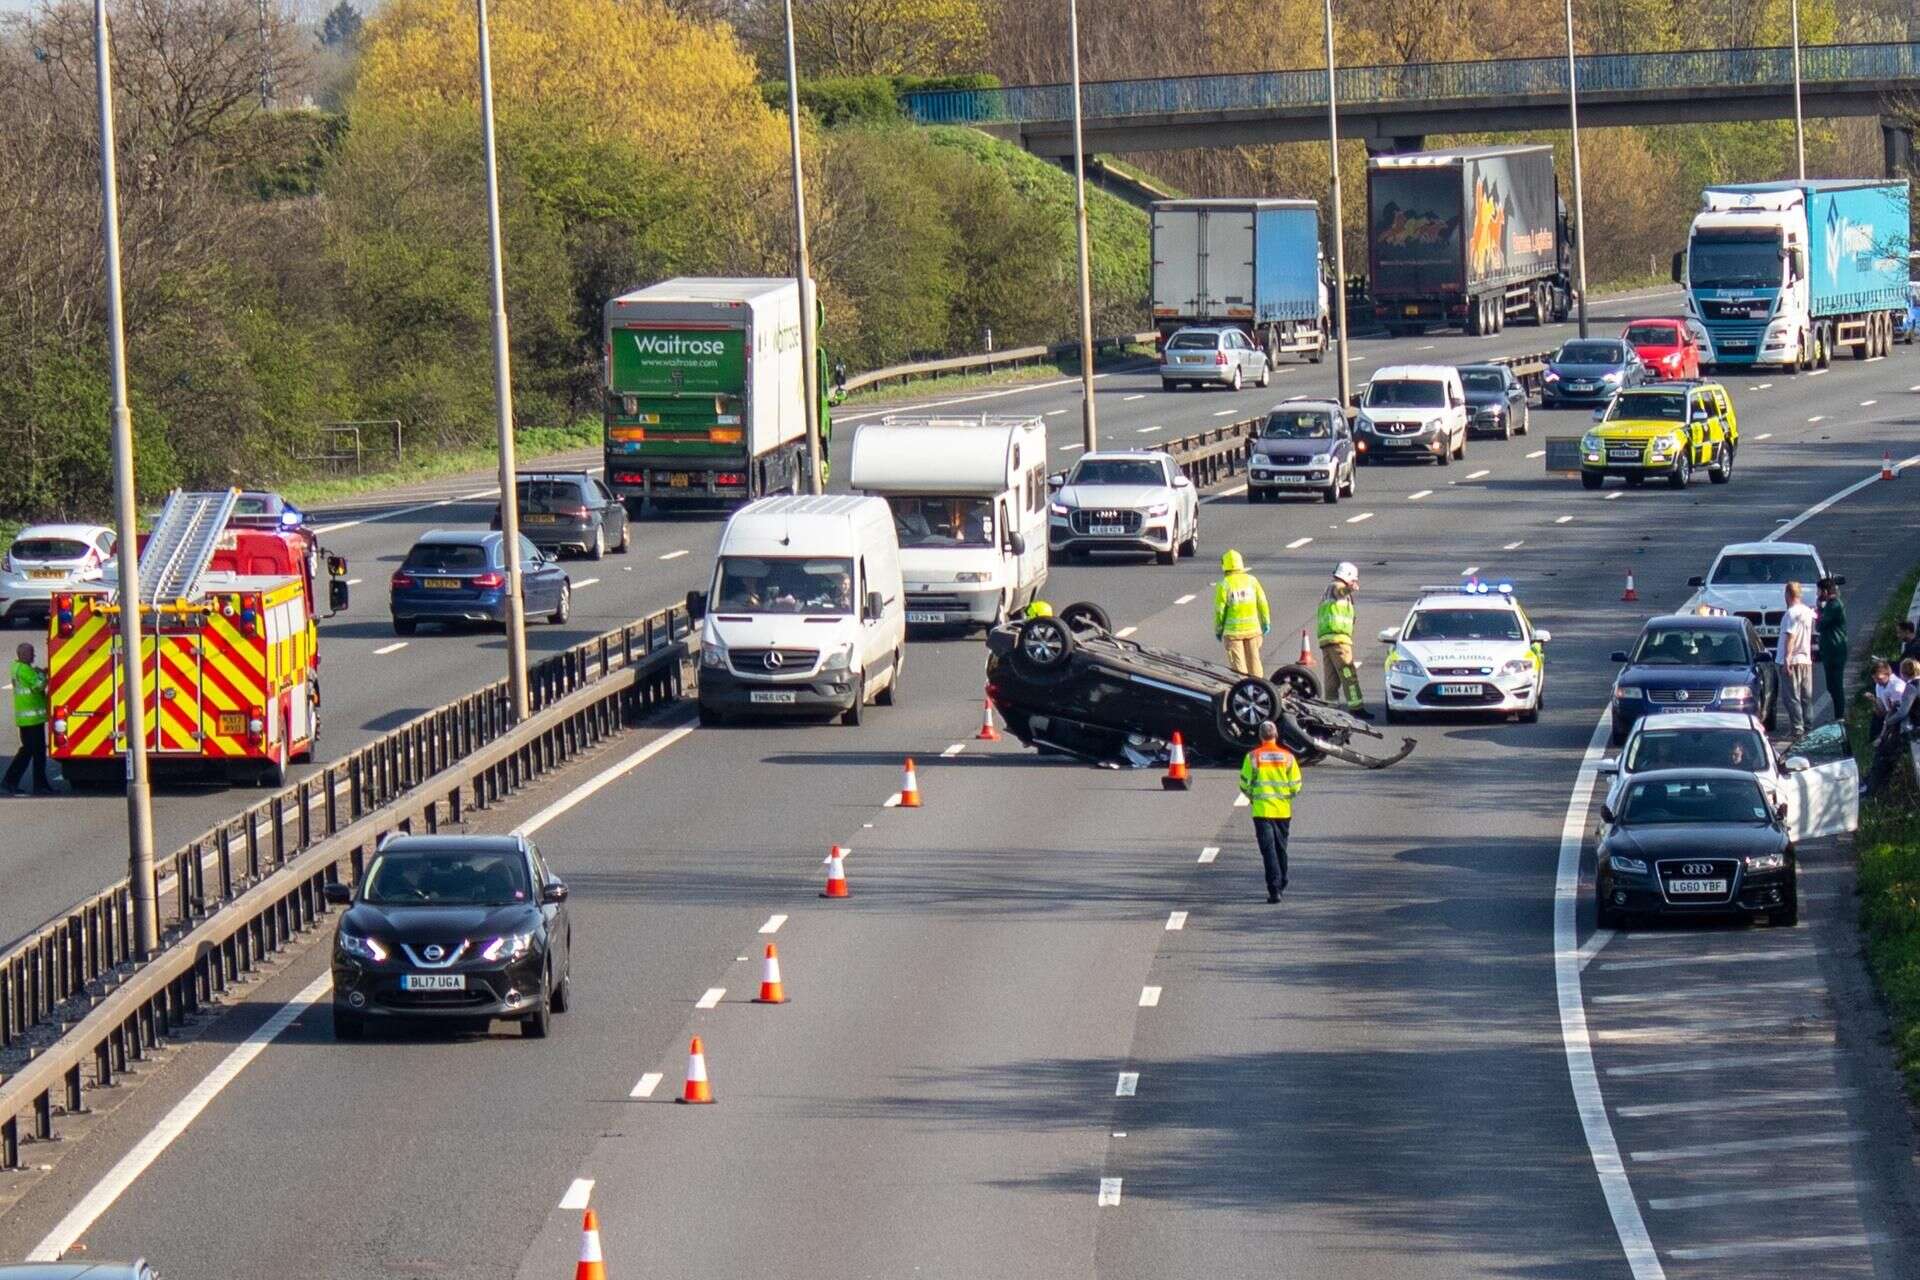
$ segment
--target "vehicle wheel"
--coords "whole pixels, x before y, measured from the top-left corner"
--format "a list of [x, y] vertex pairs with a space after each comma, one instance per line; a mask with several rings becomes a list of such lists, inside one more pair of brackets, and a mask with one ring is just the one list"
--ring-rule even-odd
[[571, 978], [569, 973], [553, 988], [549, 1003], [552, 1012], [556, 1014], [565, 1014], [572, 1010], [571, 989]]
[[1829, 326], [1823, 324], [1816, 327], [1817, 368], [1826, 369], [1831, 367], [1832, 351], [1832, 341], [1831, 330]]
[[1506, 316], [1504, 297], [1496, 297], [1492, 302], [1493, 333], [1497, 334], [1504, 331]]
[[1256, 384], [1259, 388], [1265, 388], [1270, 385], [1271, 377], [1271, 362], [1263, 363], [1261, 372]]
[[337, 1007], [332, 1012], [332, 1030], [334, 1039], [338, 1041], [358, 1041], [363, 1039], [365, 1029], [364, 1022], [359, 1016], [343, 1011]]
[[1289, 663], [1275, 671], [1271, 679], [1271, 683], [1302, 698], [1313, 700], [1321, 696], [1322, 688], [1319, 677], [1308, 667]]
[[1093, 631], [1111, 634], [1112, 624], [1108, 614], [1101, 606], [1089, 601], [1080, 601], [1067, 605], [1056, 615], [1063, 624], [1074, 632]]
[[1201, 546], [1201, 534], [1197, 512], [1194, 521], [1190, 529], [1189, 536], [1181, 546], [1181, 554], [1189, 558], [1197, 556]]
[[1512, 421], [1510, 417], [1504, 417], [1502, 420], [1502, 432], [1501, 439], [1504, 441], [1510, 441], [1513, 437], [1515, 433]]
[[1022, 665], [1031, 672], [1042, 675], [1051, 675], [1061, 672], [1067, 665], [1074, 647], [1072, 630], [1061, 617], [1041, 617], [1027, 619], [1022, 623], [1015, 648]]
[[865, 677], [863, 671], [856, 679], [856, 696], [849, 708], [840, 715], [841, 725], [849, 727], [857, 727], [863, 723], [865, 699], [864, 681]]
[[1783, 910], [1768, 914], [1769, 927], [1782, 928], [1791, 928], [1796, 926], [1798, 921], [1798, 904], [1796, 887], [1794, 901]]
[[1582, 471], [1581, 477], [1582, 488], [1591, 491], [1602, 489], [1604, 482], [1604, 475], [1590, 472]]
[[1521, 724], [1533, 724], [1538, 722], [1541, 708], [1537, 705], [1519, 713], [1518, 719]]
[[593, 544], [588, 551], [588, 558], [595, 561], [602, 560], [606, 553], [606, 544], [604, 522], [596, 528]]
[[1523, 404], [1522, 408], [1521, 423], [1518, 433], [1523, 436], [1529, 434], [1530, 430], [1530, 404]]
[[620, 539], [615, 548], [616, 553], [625, 554], [631, 550], [631, 522], [623, 519]]
[[876, 695], [875, 704], [890, 707], [899, 705], [899, 692], [903, 671], [904, 653], [896, 649], [893, 667], [886, 688]]
[[1667, 478], [1668, 487], [1679, 491], [1687, 488], [1691, 480], [1692, 462], [1688, 453], [1683, 453], [1676, 461]]
[[1357, 475], [1358, 463], [1357, 458], [1349, 462], [1346, 490], [1346, 497], [1353, 498], [1357, 493]]
[[1778, 694], [1776, 689], [1774, 696], [1769, 700], [1764, 719], [1764, 727], [1769, 734], [1776, 732], [1778, 724]]
[[1260, 503], [1263, 499], [1263, 492], [1259, 489], [1251, 484], [1249, 484], [1246, 493], [1246, 499], [1249, 504], [1255, 504]]
[[1444, 467], [1451, 465], [1453, 454], [1451, 447], [1445, 447], [1437, 456], [1437, 465]]
[[289, 771], [289, 760], [287, 744], [287, 725], [283, 722], [279, 741], [276, 745], [274, 757], [265, 764], [260, 775], [260, 785], [272, 789], [284, 788], [287, 784]]
[[1243, 369], [1238, 365], [1236, 365], [1233, 372], [1231, 381], [1229, 385], [1231, 390], [1235, 392], [1242, 390], [1243, 384]]
[[1723, 442], [1717, 451], [1715, 462], [1709, 467], [1709, 480], [1715, 484], [1725, 484], [1731, 480], [1733, 468], [1733, 450], [1730, 444]]
[[1234, 743], [1250, 746], [1258, 741], [1259, 725], [1264, 721], [1280, 722], [1281, 697], [1276, 687], [1264, 679], [1249, 676], [1238, 679], [1222, 697], [1218, 710], [1219, 726], [1224, 737]]
[[1459, 437], [1454, 453], [1455, 458], [1464, 461], [1466, 457], [1467, 445], [1467, 436], [1464, 428]]
[[554, 625], [564, 624], [569, 620], [571, 611], [571, 592], [570, 583], [563, 583], [557, 606], [554, 612], [548, 616], [548, 621]]
[[1162, 565], [1173, 565], [1178, 561], [1179, 549], [1177, 541], [1172, 548], [1164, 552], [1155, 552], [1156, 561]]
[[396, 617], [392, 619], [394, 634], [401, 636], [410, 636], [416, 633], [418, 624], [417, 619]]
[[548, 974], [547, 990], [543, 990], [535, 1011], [521, 1018], [521, 1033], [524, 1038], [537, 1039], [546, 1039], [550, 1031], [552, 1014], [551, 1003], [551, 973]]
[[1603, 901], [1596, 899], [1596, 928], [1621, 931], [1626, 927], [1625, 914]]
[[704, 703], [699, 703], [697, 709], [699, 726], [708, 728], [720, 726], [725, 723], [724, 715], [719, 710]]
[[1483, 330], [1485, 311], [1483, 303], [1468, 311], [1463, 329], [1468, 336], [1478, 336]]
[[1324, 502], [1329, 505], [1337, 505], [1340, 495], [1341, 486], [1336, 473], [1334, 479], [1323, 492]]

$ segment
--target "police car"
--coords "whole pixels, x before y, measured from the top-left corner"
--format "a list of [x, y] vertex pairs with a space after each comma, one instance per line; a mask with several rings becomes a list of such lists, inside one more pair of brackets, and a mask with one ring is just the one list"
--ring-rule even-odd
[[1509, 583], [1491, 584], [1475, 580], [1460, 584], [1425, 587], [1401, 626], [1380, 631], [1379, 641], [1391, 646], [1385, 662], [1385, 717], [1390, 723], [1420, 713], [1479, 712], [1517, 716], [1522, 722], [1536, 722], [1544, 697], [1544, 646], [1551, 638], [1547, 630], [1533, 626]]

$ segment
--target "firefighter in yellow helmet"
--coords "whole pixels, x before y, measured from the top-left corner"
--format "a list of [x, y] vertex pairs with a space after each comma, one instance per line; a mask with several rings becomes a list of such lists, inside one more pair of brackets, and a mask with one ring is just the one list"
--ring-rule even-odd
[[1358, 584], [1358, 569], [1353, 563], [1343, 561], [1334, 570], [1330, 584], [1316, 612], [1317, 643], [1321, 651], [1325, 674], [1327, 700], [1334, 701], [1343, 698], [1349, 713], [1363, 719], [1373, 719], [1365, 707], [1352, 648], [1355, 620], [1354, 602]]
[[1222, 557], [1223, 578], [1215, 584], [1214, 628], [1217, 639], [1224, 641], [1228, 665], [1238, 673], [1264, 677], [1261, 643], [1271, 624], [1268, 602], [1262, 587], [1256, 578], [1245, 570], [1245, 563], [1238, 550], [1227, 550]]

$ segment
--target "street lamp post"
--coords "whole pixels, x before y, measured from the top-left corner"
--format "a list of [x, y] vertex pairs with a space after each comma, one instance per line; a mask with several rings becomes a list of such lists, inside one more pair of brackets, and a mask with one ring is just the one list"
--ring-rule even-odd
[[1077, 0], [1069, 0], [1075, 170], [1075, 182], [1083, 403], [1083, 444], [1086, 452], [1097, 449], [1097, 428], [1094, 389], [1094, 349], [1092, 333], [1089, 236], [1087, 220], [1078, 33], [1077, 28]]
[[1576, 248], [1578, 328], [1581, 338], [1589, 337], [1587, 275], [1584, 242], [1584, 215], [1582, 173], [1577, 106], [1577, 72], [1575, 54], [1572, 0], [1566, 0], [1565, 11], [1568, 68], [1569, 72], [1569, 103], [1574, 203], [1574, 235]]
[[1328, 80], [1328, 110], [1331, 171], [1331, 236], [1334, 253], [1334, 300], [1337, 328], [1335, 354], [1339, 403], [1345, 408], [1351, 399], [1350, 370], [1347, 357], [1348, 321], [1345, 287], [1344, 232], [1338, 141], [1335, 62], [1331, 0], [1324, 0], [1324, 26]]
[[796, 52], [792, 0], [785, 0], [785, 26], [792, 179], [795, 231], [795, 269], [800, 297], [802, 358], [805, 366], [804, 401], [807, 432], [808, 491], [816, 495], [824, 492], [816, 323], [817, 314], [812, 287], [804, 197]]
[[1802, 109], [1801, 56], [1799, 12], [1799, 0], [1792, 0], [1790, 7], [1791, 19], [1794, 121], [1798, 180], [1804, 182], [1806, 177], [1803, 116]]
[[133, 437], [127, 390], [117, 199], [117, 179], [108, 28], [105, 0], [95, 0], [94, 10], [107, 304], [107, 320], [111, 393], [111, 425], [118, 564], [121, 689], [126, 747], [126, 791], [128, 811], [129, 875], [133, 898], [136, 951], [144, 959], [158, 948], [157, 894], [142, 672], [144, 665], [138, 565], [138, 544]]
[[505, 304], [487, 0], [476, 0], [479, 70], [488, 210], [493, 353], [500, 493], [501, 530], [506, 570], [507, 644], [512, 715], [516, 723], [525, 719], [530, 710], [526, 656], [515, 451], [509, 355], [508, 325]]

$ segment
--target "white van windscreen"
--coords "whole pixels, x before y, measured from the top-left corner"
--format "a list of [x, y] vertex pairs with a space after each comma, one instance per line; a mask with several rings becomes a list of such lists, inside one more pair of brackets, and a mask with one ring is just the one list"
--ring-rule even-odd
[[713, 608], [716, 612], [767, 613], [846, 616], [853, 612], [853, 563], [851, 559], [803, 557], [759, 557], [731, 556], [722, 558]]
[[985, 498], [896, 496], [887, 498], [893, 514], [898, 543], [901, 548], [934, 548], [989, 547], [993, 545], [994, 523], [991, 501]]

